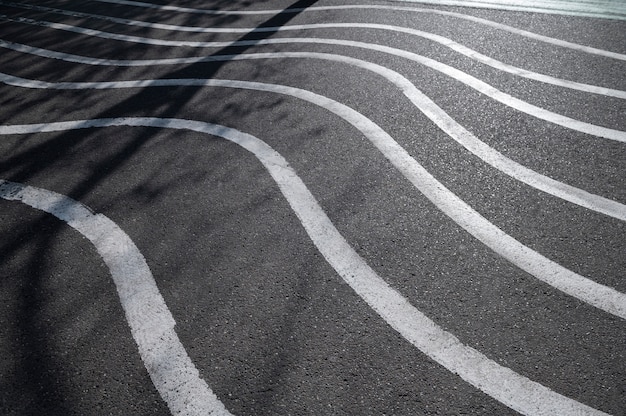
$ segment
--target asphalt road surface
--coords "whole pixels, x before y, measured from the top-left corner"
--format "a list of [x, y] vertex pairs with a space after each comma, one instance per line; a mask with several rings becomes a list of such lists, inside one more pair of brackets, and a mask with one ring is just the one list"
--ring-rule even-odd
[[119, 0], [2, 2], [0, 14], [0, 415], [626, 415], [626, 12], [606, 2], [602, 12], [565, 10], [568, 2], [552, 2], [553, 10], [501, 10], [386, 1], [245, 1], [155, 0], [154, 4]]

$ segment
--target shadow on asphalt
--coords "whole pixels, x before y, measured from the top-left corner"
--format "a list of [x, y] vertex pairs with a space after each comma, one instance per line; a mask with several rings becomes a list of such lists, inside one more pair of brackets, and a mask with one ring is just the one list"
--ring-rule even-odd
[[[49, 278], [44, 260], [58, 243], [58, 234], [68, 226], [46, 214], [31, 216], [29, 223], [22, 223], [9, 235], [4, 236], [0, 246], [0, 258], [8, 259], [28, 253], [29, 260], [21, 269], [29, 281], [2, 278], [11, 285], [11, 292], [20, 298], [15, 301], [18, 305], [14, 323], [6, 332], [11, 334], [13, 348], [19, 352], [17, 379], [3, 380], [2, 383], [18, 385], [23, 396], [10, 398], [2, 397], [2, 409], [20, 409], [19, 414], [67, 415], [76, 413], [67, 397], [72, 384], [70, 379], [62, 379], [63, 371], [61, 362], [56, 362], [45, 337], [46, 323], [41, 314], [48, 304], [44, 279]], [[36, 143], [27, 137], [0, 164], [0, 177], [15, 182], [24, 183], [64, 162], [68, 154], [79, 153], [92, 138], [93, 131], [81, 129], [80, 134], [73, 132], [57, 134], [51, 139]], [[137, 113], [152, 117], [176, 117], [201, 92], [202, 87], [160, 88], [140, 90], [90, 118], [122, 117]], [[87, 70], [79, 65], [67, 65], [55, 61], [26, 57], [27, 63], [12, 58], [4, 61], [3, 67], [21, 68], [20, 73], [32, 79], [106, 80], [127, 72], [146, 77], [149, 71], [143, 71], [98, 67]], [[106, 157], [93, 162], [91, 171], [77, 182], [67, 196], [80, 201], [154, 138], [157, 129], [145, 128], [112, 152], [106, 152]], [[16, 99], [1, 99], [3, 124], [20, 124], [20, 113], [26, 108], [40, 108], [42, 113], [67, 115], [64, 110], [49, 103], [49, 95], [65, 93], [33, 90]], [[45, 48], [70, 50], [87, 55], [92, 47], [84, 36], [61, 33], [56, 37], [45, 38], [48, 34], [26, 27], [9, 33], [15, 40], [28, 44], [29, 38], [38, 38], [38, 45]], [[188, 65], [162, 74], [159, 78], [213, 78], [227, 62], [213, 62]], [[117, 58], [127, 55], [140, 56], [145, 46], [100, 40], [100, 44], [105, 46], [98, 52]], [[233, 16], [214, 16], [210, 18], [190, 14], [185, 21], [177, 24], [198, 25], [234, 25], [239, 18]], [[259, 24], [259, 28], [285, 25], [300, 13], [295, 12], [278, 14]], [[107, 6], [109, 15], [125, 11], [121, 17], [136, 19], [154, 17], [155, 12], [143, 14], [114, 6]], [[214, 52], [210, 56], [243, 54], [252, 46], [226, 47]], [[254, 41], [269, 38], [275, 32], [257, 32], [243, 35], [235, 41]], [[216, 6], [231, 9], [244, 8], [254, 2], [237, 2], [222, 0]], [[51, 14], [13, 11], [16, 16], [22, 15], [45, 20], [55, 19]], [[105, 30], [111, 24], [86, 19], [75, 23]], [[317, 0], [299, 0], [287, 8], [307, 9]], [[269, 379], [277, 379], [282, 366], [278, 361]], [[68, 312], [83, 307], [88, 305], [68, 304]], [[147, 35], [145, 27], [132, 33], [139, 36]], [[269, 406], [269, 402], [257, 404], [260, 409]], [[81, 92], [88, 103], [89, 91]], [[131, 196], [117, 195], [119, 201]], [[62, 378], [50, 381], [51, 375]], [[88, 9], [88, 4], [76, 6]], [[101, 146], [111, 146], [101, 141]], [[14, 401], [21, 404], [11, 406]]]

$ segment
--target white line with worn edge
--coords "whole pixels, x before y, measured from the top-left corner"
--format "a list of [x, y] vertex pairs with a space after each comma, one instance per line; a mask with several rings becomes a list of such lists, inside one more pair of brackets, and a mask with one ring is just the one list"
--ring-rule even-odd
[[[187, 354], [174, 329], [175, 322], [160, 293], [144, 257], [126, 233], [107, 217], [101, 214], [95, 214], [84, 205], [68, 197], [46, 190], [0, 180], [0, 198], [21, 202], [39, 210], [52, 214], [79, 232], [92, 243], [107, 266], [114, 282], [128, 323], [142, 360], [156, 388], [168, 406], [173, 415], [190, 416], [226, 416], [231, 415], [200, 376], [198, 371]], [[79, 122], [64, 125], [74, 127], [90, 123]]]
[[[288, 86], [255, 82], [217, 79], [159, 79], [155, 80], [69, 83], [51, 83], [40, 81], [23, 80], [22, 87], [32, 88], [65, 89], [71, 90], [159, 87], [173, 86], [220, 87], [270, 92], [295, 97], [321, 107], [339, 116], [359, 130], [404, 176], [438, 208], [469, 233], [495, 252], [536, 278], [567, 294], [615, 316], [626, 319], [626, 295], [569, 270], [519, 242], [489, 221], [438, 181], [385, 131], [369, 119], [351, 108], [329, 98], [309, 91]], [[0, 134], [11, 134], [19, 131], [24, 126], [0, 126]]]
[[445, 37], [429, 32], [398, 26], [378, 24], [352, 23], [343, 23], [296, 25], [292, 25], [277, 27], [265, 27], [261, 29], [247, 28], [213, 28], [173, 25], [132, 20], [81, 12], [71, 11], [41, 6], [0, 1], [1, 4], [33, 10], [38, 10], [76, 17], [83, 17], [100, 19], [126, 25], [166, 30], [206, 33], [254, 33], [260, 31], [289, 31], [334, 28], [361, 29], [370, 29], [404, 33], [430, 40], [457, 52], [469, 58], [487, 65], [493, 68], [513, 75], [556, 86], [615, 98], [626, 99], [626, 91], [577, 82], [543, 74], [510, 65], [480, 53], [466, 46]]
[[[532, 170], [508, 158], [479, 139], [452, 118], [401, 74], [373, 63], [341, 55], [306, 52], [287, 52], [227, 55], [192, 58], [171, 58], [148, 60], [104, 60], [61, 53], [7, 42], [0, 40], [0, 46], [22, 52], [29, 53], [48, 58], [93, 65], [134, 66], [239, 60], [253, 59], [308, 58], [331, 60], [359, 67], [378, 74], [396, 85], [412, 103], [449, 136], [486, 163], [515, 179], [544, 192], [583, 207], [626, 222], [626, 205], [555, 180]], [[0, 72], [0, 81], [15, 85], [20, 85], [20, 79]]]
[[[616, 141], [626, 143], [626, 132], [581, 121], [545, 109], [534, 105], [507, 94], [484, 82], [470, 75], [455, 68], [424, 56], [403, 50], [380, 45], [351, 41], [345, 41], [333, 39], [316, 39], [314, 43], [350, 46], [383, 52], [408, 59], [433, 69], [460, 82], [492, 99], [521, 112], [551, 123], [576, 131], [598, 137]], [[235, 42], [208, 42], [164, 40], [117, 34], [45, 21], [37, 21], [25, 18], [12, 18], [0, 14], [1, 19], [28, 24], [36, 25], [98, 37], [144, 44], [167, 46], [207, 47], [228, 46], [236, 46]], [[288, 43], [280, 39], [266, 39], [258, 41], [247, 41], [238, 45], [257, 45]], [[295, 39], [291, 39], [289, 43], [294, 43]], [[300, 43], [312, 43], [310, 42], [300, 41]]]
[[[7, 126], [12, 133], [3, 130], [3, 134], [22, 134], [108, 126], [140, 126], [191, 130], [221, 137], [238, 144], [255, 155], [272, 176], [318, 250], [335, 270], [366, 303], [407, 340], [426, 355], [480, 390], [509, 407], [525, 415], [540, 416], [573, 414], [580, 415], [608, 415], [600, 411], [550, 390], [546, 387], [494, 362], [476, 350], [463, 344], [454, 336], [444, 330], [413, 306], [397, 291], [388, 285], [356, 252], [337, 230], [306, 186], [283, 157], [264, 142], [255, 137], [230, 128], [191, 120], [149, 118], [120, 118], [116, 119], [100, 119], [16, 126]], [[0, 196], [6, 199], [19, 200], [57, 215], [82, 233], [80, 221], [76, 221], [71, 214], [67, 220], [56, 214], [55, 209], [59, 199], [74, 210], [80, 212], [80, 216], [105, 217], [93, 214], [79, 203], [49, 192], [2, 181], [0, 185]], [[123, 255], [126, 251], [106, 251], [104, 255]], [[105, 230], [105, 235], [111, 235], [109, 224]], [[97, 232], [93, 238], [98, 241], [101, 233]], [[172, 318], [165, 324], [174, 326]], [[86, 237], [91, 240], [88, 227]], [[6, 185], [10, 187], [9, 192], [4, 191]], [[154, 336], [153, 340], [159, 343], [159, 338]], [[164, 360], [170, 357], [160, 356]]]

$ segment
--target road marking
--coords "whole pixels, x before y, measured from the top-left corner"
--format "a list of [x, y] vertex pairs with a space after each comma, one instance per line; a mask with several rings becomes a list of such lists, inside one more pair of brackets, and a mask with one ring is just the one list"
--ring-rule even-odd
[[485, 9], [529, 12], [598, 18], [620, 20], [626, 20], [626, 3], [613, 1], [595, 1], [591, 3], [584, 1], [561, 1], [503, 0], [486, 1], [476, 0], [394, 0], [398, 1], [411, 3], [434, 4], [438, 6], [455, 6], [479, 8]]
[[[212, 56], [193, 58], [178, 58], [147, 60], [104, 60], [61, 53], [7, 42], [0, 40], [0, 46], [22, 52], [49, 58], [94, 65], [110, 65], [135, 66], [240, 60], [253, 59], [298, 58], [331, 60], [359, 67], [378, 74], [396, 85], [410, 101], [443, 131], [469, 151], [491, 166], [511, 177], [532, 187], [569, 202], [622, 221], [626, 221], [626, 205], [555, 180], [532, 170], [508, 158], [479, 139], [452, 118], [401, 74], [373, 63], [341, 55], [304, 52], [286, 52]], [[21, 85], [22, 80], [0, 72], [0, 81], [13, 85]]]
[[550, 76], [510, 65], [485, 55], [445, 37], [429, 32], [403, 27], [379, 24], [346, 23], [294, 25], [275, 27], [265, 27], [260, 29], [250, 28], [213, 28], [173, 25], [132, 20], [100, 15], [26, 4], [20, 4], [0, 1], [0, 4], [32, 10], [45, 11], [75, 17], [84, 17], [100, 19], [126, 25], [166, 30], [205, 33], [237, 33], [274, 32], [331, 28], [362, 29], [370, 29], [404, 33], [430, 40], [455, 51], [473, 60], [480, 62], [493, 68], [517, 76], [548, 84], [575, 90], [622, 99], [626, 99], [626, 91], [582, 83]]
[[[410, 52], [385, 46], [353, 41], [344, 41], [333, 39], [316, 39], [314, 43], [350, 46], [383, 52], [408, 59], [433, 69], [460, 82], [492, 99], [521, 112], [551, 123], [576, 131], [598, 137], [616, 141], [626, 143], [626, 132], [592, 124], [571, 118], [531, 104], [503, 92], [485, 82], [455, 68], [432, 59]], [[243, 43], [180, 41], [164, 40], [117, 34], [44, 21], [39, 21], [23, 18], [13, 18], [0, 14], [0, 18], [21, 23], [36, 25], [108, 39], [119, 40], [144, 44], [168, 46], [209, 47], [223, 46], [260, 45], [286, 43], [280, 39], [268, 39]]]
[[[272, 176], [316, 247], [335, 270], [367, 304], [408, 341], [432, 359], [470, 384], [509, 407], [525, 415], [605, 415], [607, 414], [559, 394], [491, 360], [476, 350], [463, 344], [455, 337], [444, 330], [413, 306], [397, 291], [388, 285], [358, 254], [337, 230], [306, 186], [282, 156], [258, 138], [227, 127], [189, 120], [149, 118], [121, 118], [117, 119], [101, 119], [14, 126], [3, 126], [3, 134], [21, 134], [109, 126], [143, 126], [191, 130], [221, 137], [237, 144], [254, 154]], [[83, 210], [81, 217], [91, 213], [81, 204], [73, 210]], [[8, 199], [2, 191], [7, 182], [0, 182], [0, 196]], [[58, 206], [58, 201], [46, 202], [43, 207]], [[25, 200], [23, 196], [16, 197], [14, 191], [8, 191], [9, 197]], [[74, 227], [76, 221], [72, 217], [72, 222], [65, 220]], [[20, 193], [25, 189], [22, 185], [14, 185], [20, 188]]]
[[[626, 8], [623, 4], [607, 1], [602, 2], [594, 1], [594, 8], [586, 7], [588, 2], [555, 2], [535, 1], [531, 4], [527, 1], [523, 2], [517, 1], [513, 3], [509, 1], [466, 1], [444, 0], [399, 0], [404, 2], [430, 4], [486, 8], [508, 10], [532, 11], [542, 13], [563, 14], [567, 15], [626, 20]], [[429, 11], [429, 9], [415, 9], [390, 6], [359, 6], [355, 5], [335, 6], [328, 6], [274, 10], [232, 11], [201, 9], [172, 6], [151, 4], [143, 2], [123, 0], [94, 0], [101, 2], [172, 11], [213, 15], [256, 15], [290, 13], [297, 13], [309, 11], [335, 10], [345, 8], [375, 8], [393, 10], [399, 9], [423, 11]]]
[[113, 222], [102, 214], [95, 214], [86, 206], [68, 197], [46, 190], [0, 180], [0, 197], [7, 200], [18, 201], [51, 214], [63, 221], [80, 233], [92, 243], [108, 267], [141, 357], [154, 385], [174, 415], [225, 416], [230, 414], [204, 381], [200, 377], [198, 371], [187, 354], [174, 329], [175, 322], [160, 293], [144, 257], [129, 237]]
[[387, 10], [441, 15], [474, 22], [542, 42], [591, 54], [622, 60], [626, 60], [626, 54], [618, 53], [562, 40], [538, 34], [497, 22], [466, 14], [442, 10], [410, 7], [383, 5], [353, 5], [331, 6], [313, 6], [305, 8], [296, 8], [280, 10], [238, 11], [228, 11], [186, 8], [173, 6], [159, 5], [142, 2], [122, 0], [93, 0], [101, 2], [139, 7], [199, 14], [220, 15], [258, 15], [296, 13], [319, 11], [346, 10], [355, 9]]
[[[438, 208], [469, 233], [488, 247], [521, 269], [540, 280], [565, 293], [615, 316], [626, 319], [626, 295], [612, 288], [597, 283], [562, 266], [519, 242], [489, 221], [449, 190], [435, 178], [389, 135], [374, 122], [351, 108], [329, 98], [306, 90], [282, 85], [243, 81], [214, 79], [158, 79], [156, 80], [100, 82], [72, 83], [51, 83], [39, 81], [22, 80], [20, 86], [30, 88], [69, 89], [101, 89], [163, 87], [170, 86], [221, 87], [271, 92], [298, 98], [324, 108], [342, 118], [357, 129], [422, 193]], [[0, 134], [14, 134], [20, 132], [23, 126], [0, 126]]]

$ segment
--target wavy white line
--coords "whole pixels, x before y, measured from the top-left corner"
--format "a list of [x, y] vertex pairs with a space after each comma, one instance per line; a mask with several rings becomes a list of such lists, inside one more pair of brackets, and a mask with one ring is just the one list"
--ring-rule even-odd
[[[349, 46], [379, 51], [408, 59], [440, 72], [497, 101], [516, 110], [542, 120], [576, 131], [598, 137], [616, 141], [626, 143], [626, 132], [592, 124], [571, 118], [531, 104], [505, 93], [474, 77], [455, 68], [432, 59], [410, 52], [381, 45], [377, 45], [360, 42], [331, 39], [316, 39], [314, 43], [322, 43]], [[279, 39], [267, 39], [259, 41], [247, 41], [243, 43], [239, 43], [180, 41], [164, 40], [117, 34], [45, 21], [37, 21], [25, 18], [13, 18], [0, 14], [0, 18], [17, 22], [42, 26], [103, 38], [144, 44], [169, 46], [208, 47], [220, 47], [241, 45], [268, 44], [286, 43]], [[296, 40], [291, 39], [290, 44]], [[300, 43], [312, 43], [303, 41]]]
[[[306, 186], [283, 157], [264, 142], [255, 137], [227, 127], [189, 120], [149, 118], [115, 118], [14, 126], [3, 126], [2, 134], [20, 134], [112, 126], [143, 126], [191, 130], [221, 137], [236, 143], [255, 155], [272, 176], [313, 242], [328, 262], [361, 298], [393, 328], [412, 344], [432, 359], [470, 384], [509, 407], [525, 415], [554, 415], [569, 414], [601, 416], [607, 414], [559, 394], [491, 360], [476, 350], [463, 344], [455, 337], [444, 330], [413, 306], [397, 291], [388, 285], [356, 252], [334, 226]], [[6, 197], [3, 188], [7, 182], [0, 182], [0, 197]], [[98, 233], [96, 237], [88, 237], [93, 242], [101, 238]], [[219, 409], [215, 414], [228, 414]], [[29, 187], [25, 190], [32, 192], [33, 188]], [[166, 325], [173, 327], [173, 321]], [[170, 357], [160, 357], [165, 360]]]
[[[131, 239], [113, 221], [101, 214], [94, 214], [89, 208], [70, 198], [50, 191], [19, 184], [0, 179], [0, 198], [20, 202], [53, 215], [79, 232], [92, 243], [107, 266], [118, 291], [119, 298], [142, 360], [156, 388], [174, 415], [205, 416], [227, 416], [231, 415], [200, 376], [174, 330], [175, 322], [159, 291], [153, 276], [143, 256]], [[76, 126], [80, 122], [67, 124]]]
[[[212, 79], [158, 79], [156, 80], [100, 82], [72, 83], [51, 83], [40, 81], [22, 80], [19, 86], [29, 88], [81, 90], [86, 89], [107, 89], [182, 86], [203, 86], [222, 87], [271, 92], [295, 97], [319, 106], [341, 117], [357, 129], [421, 192], [436, 206], [474, 237], [515, 265], [538, 279], [574, 297], [613, 315], [626, 319], [626, 295], [612, 288], [599, 284], [564, 267], [519, 242], [490, 222], [444, 186], [435, 178], [389, 135], [375, 123], [353, 109], [331, 99], [306, 90], [280, 85], [243, 81]], [[0, 126], [0, 134], [14, 134], [20, 131], [20, 126]]]
[[[333, 54], [302, 52], [288, 52], [230, 55], [189, 58], [171, 58], [148, 60], [105, 60], [61, 53], [7, 42], [0, 40], [0, 46], [21, 52], [54, 59], [59, 59], [72, 62], [95, 65], [137, 66], [256, 59], [295, 58], [311, 58], [335, 61], [359, 67], [380, 75], [397, 86], [412, 103], [448, 135], [486, 163], [515, 179], [549, 194], [591, 210], [626, 222], [626, 205], [555, 180], [532, 170], [508, 158], [479, 139], [453, 119], [402, 75], [394, 71], [376, 64], [354, 58]], [[21, 80], [0, 72], [0, 81], [20, 86]]]
[[589, 5], [579, 2], [565, 2], [535, 1], [523, 0], [507, 1], [503, 0], [491, 1], [461, 0], [393, 0], [396, 1], [414, 3], [433, 4], [439, 6], [454, 6], [515, 11], [587, 17], [620, 20], [626, 20], [626, 7], [620, 7], [619, 3], [613, 2], [596, 2], [591, 8]]
[[466, 14], [441, 10], [410, 7], [383, 5], [353, 5], [331, 6], [313, 6], [305, 8], [297, 8], [278, 10], [240, 11], [234, 11], [212, 10], [152, 4], [143, 2], [124, 0], [93, 0], [95, 1], [161, 10], [175, 11], [179, 12], [214, 15], [258, 15], [296, 13], [316, 11], [362, 9], [399, 11], [440, 15], [474, 22], [542, 42], [590, 54], [621, 60], [626, 60], [626, 54], [609, 51], [550, 37], [514, 27], [505, 24]]
[[[391, 325], [407, 339], [420, 349], [432, 347], [435, 343], [433, 355], [426, 353], [449, 369], [459, 363], [474, 366], [461, 374], [463, 378], [489, 394], [489, 389], [494, 389], [508, 401], [501, 401], [516, 410], [526, 414], [563, 414], [567, 413], [586, 414], [605, 414], [570, 399], [566, 398], [491, 361], [478, 352], [460, 343], [456, 338], [442, 330], [408, 303], [401, 295], [389, 286], [360, 258], [347, 260], [356, 270], [365, 271], [365, 279], [360, 279], [351, 275], [343, 276], [355, 291]], [[336, 252], [324, 256], [341, 275], [334, 262], [345, 269], [346, 262], [344, 258], [337, 257], [337, 253], [346, 253], [347, 248], [352, 251], [348, 256], [357, 255], [338, 233], [304, 185], [302, 190], [297, 183], [292, 191], [301, 196], [307, 192], [316, 206], [311, 209], [311, 201], [307, 200], [304, 208], [314, 211], [318, 208], [341, 240], [329, 246], [336, 248]], [[193, 130], [187, 123], [195, 123], [184, 120], [168, 120], [145, 118], [143, 119], [117, 119], [114, 125], [147, 125], [170, 128], [184, 128]], [[327, 224], [314, 224], [318, 229], [309, 229], [301, 218], [309, 236], [315, 241], [314, 235], [325, 237], [329, 234]], [[76, 128], [92, 127], [103, 120], [78, 121], [84, 125]], [[484, 379], [486, 373], [500, 381], [486, 383]], [[231, 129], [238, 134], [244, 134], [232, 129], [219, 126], [222, 130], [218, 133], [209, 133], [217, 135]], [[286, 192], [275, 178], [292, 207], [297, 212]], [[175, 127], [177, 122], [185, 123], [187, 127]], [[291, 172], [287, 176], [289, 180], [293, 179]], [[500, 385], [503, 380], [507, 387]], [[518, 393], [520, 397], [511, 397]], [[367, 269], [373, 273], [371, 277]], [[294, 184], [283, 185], [289, 187]]]
[[376, 24], [352, 23], [314, 24], [306, 25], [290, 25], [278, 27], [265, 27], [261, 29], [247, 28], [211, 28], [174, 25], [140, 21], [94, 14], [26, 4], [19, 4], [0, 1], [0, 4], [32, 10], [38, 10], [76, 17], [86, 17], [109, 21], [125, 25], [165, 30], [204, 33], [235, 33], [276, 32], [302, 30], [334, 28], [361, 29], [373, 29], [408, 34], [430, 40], [446, 47], [470, 58], [504, 72], [517, 76], [570, 89], [612, 97], [626, 99], [626, 91], [577, 82], [543, 74], [510, 65], [480, 53], [448, 38], [432, 33], [409, 28], [390, 25]]
[[[438, 10], [413, 8], [393, 6], [379, 6], [375, 5], [365, 6], [354, 5], [338, 6], [313, 6], [306, 8], [294, 8], [279, 10], [254, 10], [250, 11], [220, 10], [201, 9], [162, 5], [158, 5], [141, 2], [124, 0], [94, 0], [101, 2], [119, 4], [163, 10], [175, 11], [189, 13], [196, 13], [212, 15], [256, 15], [303, 12], [306, 11], [333, 10], [349, 8], [372, 9], [397, 10], [421, 12], [439, 12]], [[575, 10], [568, 13], [563, 10], [556, 10], [552, 7], [551, 13], [560, 14], [566, 14], [591, 17], [595, 17], [624, 20], [626, 16], [619, 16], [626, 14], [623, 8], [607, 8], [608, 13], [600, 13], [587, 10], [588, 11]], [[473, 5], [468, 4], [469, 2], [450, 0], [394, 0], [415, 3], [427, 3], [439, 5], [450, 5], [489, 8], [497, 8], [495, 2], [471, 2]], [[534, 10], [518, 4], [518, 10], [547, 13], [551, 11], [545, 7], [545, 2], [541, 2], [543, 7], [535, 7]], [[516, 10], [511, 6], [501, 5], [502, 10]], [[456, 14], [464, 17], [468, 15], [449, 12], [452, 16]]]

